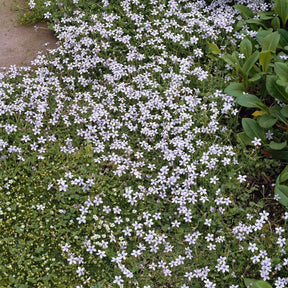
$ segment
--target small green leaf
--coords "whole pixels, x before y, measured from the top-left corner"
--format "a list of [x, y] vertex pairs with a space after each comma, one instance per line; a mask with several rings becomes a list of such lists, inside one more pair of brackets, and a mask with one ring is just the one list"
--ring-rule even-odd
[[259, 98], [254, 95], [250, 94], [242, 94], [237, 97], [236, 102], [240, 105], [244, 107], [253, 108], [262, 108], [264, 106], [265, 108], [265, 106]]
[[283, 27], [285, 27], [286, 23], [288, 19], [288, 0], [276, 0], [276, 4], [274, 9], [275, 11], [280, 17], [281, 18]]
[[256, 138], [254, 137], [259, 138], [264, 142], [266, 141], [265, 133], [263, 129], [264, 128], [261, 128], [255, 120], [248, 118], [242, 118], [242, 126], [245, 132], [249, 138], [253, 139]]
[[266, 87], [269, 94], [275, 98], [280, 100], [286, 103], [288, 103], [288, 95], [284, 88], [276, 83], [277, 79], [277, 77], [273, 75], [268, 75], [267, 78], [266, 83]]
[[279, 43], [283, 48], [288, 45], [288, 31], [286, 29], [282, 29], [282, 28], [278, 30], [280, 33], [280, 39]]
[[280, 39], [280, 35], [278, 31], [276, 31], [266, 36], [263, 40], [262, 47], [262, 51], [271, 51], [275, 53], [276, 53], [276, 49], [279, 43]]
[[281, 150], [283, 151], [272, 150], [270, 149], [268, 150], [267, 148], [267, 150], [271, 155], [274, 159], [284, 160], [288, 160], [288, 151], [284, 150], [285, 151]]
[[245, 132], [240, 132], [242, 133], [238, 133], [237, 136], [237, 140], [240, 144], [244, 146], [251, 145], [252, 145], [251, 140], [247, 135]]
[[269, 113], [276, 118], [285, 124], [287, 123], [287, 119], [283, 116], [281, 112], [282, 108], [278, 105], [274, 105], [269, 107]]
[[248, 19], [244, 21], [249, 24], [255, 24], [259, 26], [261, 26], [266, 29], [267, 28], [268, 30], [267, 23], [266, 25], [265, 21], [258, 19]]
[[288, 68], [287, 64], [280, 62], [275, 62], [274, 65], [274, 69], [277, 75], [281, 80], [286, 82], [287, 80], [288, 82]]
[[276, 82], [278, 85], [284, 87], [284, 88], [287, 93], [286, 89], [288, 86], [288, 82], [281, 80], [278, 79]]
[[273, 18], [271, 22], [271, 24], [275, 30], [280, 28], [280, 21], [279, 16], [278, 18], [277, 16]]
[[288, 106], [283, 107], [280, 111], [280, 112], [284, 117], [288, 117]]
[[221, 51], [218, 47], [218, 46], [213, 43], [207, 42], [208, 45], [210, 49], [213, 54], [217, 55], [221, 53]]
[[244, 55], [246, 59], [251, 56], [252, 52], [252, 45], [251, 41], [247, 38], [245, 38], [241, 41], [240, 46], [240, 53]]
[[258, 60], [259, 56], [259, 52], [257, 51], [256, 51], [247, 59], [242, 68], [243, 68], [243, 72], [245, 73], [249, 73], [249, 72], [256, 62]]
[[272, 57], [271, 51], [261, 51], [259, 57], [259, 62], [262, 67], [262, 71], [265, 72], [267, 72], [271, 61]]
[[279, 183], [282, 183], [287, 181], [288, 179], [288, 164], [280, 174], [279, 177]]
[[250, 78], [249, 77], [249, 82], [255, 82], [261, 79], [262, 75], [261, 77], [261, 74], [257, 73], [254, 75]]
[[237, 61], [235, 61], [235, 59], [232, 55], [228, 54], [226, 54], [222, 56], [222, 59], [227, 63], [232, 66], [240, 68], [239, 67], [239, 62]]
[[284, 185], [276, 185], [275, 188], [275, 194], [279, 196], [280, 197], [279, 202], [283, 205], [287, 207], [288, 207], [288, 186]]
[[236, 24], [235, 29], [237, 30], [241, 30], [243, 27], [245, 23], [243, 20], [239, 20]]
[[261, 280], [257, 280], [248, 278], [244, 278], [244, 282], [247, 288], [272, 288], [272, 287], [268, 282]]
[[259, 43], [260, 44], [262, 45], [264, 38], [269, 35], [272, 34], [273, 30], [272, 28], [268, 28], [270, 29], [263, 30], [259, 30], [256, 35], [256, 38]]
[[253, 18], [254, 16], [254, 15], [253, 11], [246, 6], [239, 4], [237, 4], [233, 6], [240, 14], [244, 19]]
[[271, 15], [271, 11], [261, 11], [258, 13], [260, 17], [260, 19], [265, 20], [269, 20], [274, 18], [273, 15], [272, 13]]
[[277, 118], [273, 117], [273, 116], [268, 114], [264, 114], [264, 115], [258, 118], [259, 119], [258, 121], [259, 125], [263, 128], [267, 128], [266, 129], [270, 128], [277, 122]]
[[273, 141], [272, 140], [269, 144], [269, 147], [274, 150], [281, 150], [285, 148], [286, 146], [287, 148], [287, 141], [281, 143], [277, 143]]
[[236, 82], [232, 82], [234, 83], [231, 83], [225, 88], [224, 93], [225, 93], [231, 96], [237, 96], [235, 97], [242, 95], [244, 94], [242, 93], [246, 93], [246, 91], [243, 85], [243, 84]]

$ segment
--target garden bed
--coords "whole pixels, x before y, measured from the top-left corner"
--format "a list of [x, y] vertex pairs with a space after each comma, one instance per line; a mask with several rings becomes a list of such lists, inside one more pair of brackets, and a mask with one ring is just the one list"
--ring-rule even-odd
[[[229, 1], [213, 1], [209, 5], [202, 1], [86, 1], [29, 1], [33, 19], [44, 18], [55, 33], [60, 45], [45, 56], [38, 56], [32, 63], [34, 68], [11, 68], [0, 75], [0, 127], [2, 131], [0, 141], [0, 287], [86, 287], [197, 288], [287, 287], [288, 248], [286, 243], [288, 211], [276, 201], [272, 185], [280, 171], [281, 162], [268, 158], [264, 160], [258, 143], [248, 147], [237, 141], [236, 133], [240, 132], [239, 108], [234, 98], [223, 92], [229, 81], [237, 76], [213, 50], [219, 54], [232, 53], [246, 34], [253, 36], [253, 31], [248, 27], [236, 28], [242, 17]], [[264, 1], [240, 1], [255, 12], [271, 9]]]

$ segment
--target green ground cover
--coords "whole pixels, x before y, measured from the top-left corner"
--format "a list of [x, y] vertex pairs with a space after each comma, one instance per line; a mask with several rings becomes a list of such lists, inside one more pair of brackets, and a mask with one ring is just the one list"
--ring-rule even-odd
[[[45, 19], [59, 40], [59, 46], [46, 56], [39, 55], [29, 67], [16, 68], [12, 66], [0, 75], [0, 204], [0, 287], [139, 287], [148, 288], [227, 287], [231, 288], [250, 287], [288, 287], [287, 225], [288, 213], [285, 204], [287, 175], [285, 157], [271, 157], [275, 150], [284, 155], [287, 141], [285, 98], [275, 100], [270, 94], [256, 89], [254, 97], [261, 100], [243, 98], [254, 82], [274, 71], [274, 62], [285, 64], [287, 51], [285, 44], [273, 51], [261, 49], [270, 60], [268, 64], [254, 51], [260, 47], [256, 37], [259, 26], [269, 25], [274, 2], [254, 1], [167, 1], [152, 0], [98, 1], [53, 1], [28, 1], [26, 11], [19, 15], [19, 22], [28, 23]], [[265, 35], [286, 28], [284, 11], [286, 6], [280, 7], [277, 27]], [[273, 125], [262, 127], [260, 119], [265, 114], [276, 120]], [[277, 117], [267, 107], [274, 107], [279, 113]], [[274, 193], [275, 183], [279, 192]]]

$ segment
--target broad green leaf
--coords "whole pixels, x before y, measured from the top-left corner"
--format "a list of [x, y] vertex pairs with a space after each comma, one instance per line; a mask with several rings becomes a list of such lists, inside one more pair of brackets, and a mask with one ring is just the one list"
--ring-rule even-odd
[[213, 43], [211, 43], [207, 41], [207, 43], [209, 47], [210, 48], [212, 53], [216, 55], [220, 54], [221, 52], [217, 45], [216, 45]]
[[288, 0], [276, 0], [276, 4], [274, 9], [275, 11], [280, 17], [281, 18], [283, 27], [285, 27], [286, 23], [288, 19]]
[[288, 45], [288, 31], [286, 29], [282, 29], [282, 28], [278, 30], [280, 33], [280, 41], [279, 43], [283, 48]]
[[275, 16], [275, 18], [274, 16], [271, 22], [271, 24], [275, 30], [280, 28], [280, 21], [279, 17]]
[[262, 51], [272, 51], [272, 52], [276, 53], [276, 49], [280, 40], [280, 35], [278, 31], [276, 31], [266, 36], [263, 40], [262, 47]]
[[264, 131], [255, 120], [248, 118], [243, 118], [242, 121], [242, 126], [244, 131], [247, 135], [247, 136], [253, 140], [255, 137], [260, 138], [264, 143], [266, 140], [265, 133]]
[[242, 68], [244, 73], [245, 73], [249, 74], [248, 73], [254, 65], [258, 59], [259, 57], [259, 53], [260, 52], [256, 51], [247, 59]]
[[268, 114], [264, 114], [264, 115], [258, 118], [258, 122], [261, 127], [264, 128], [270, 128], [277, 122], [277, 118], [273, 117], [273, 116]]
[[262, 74], [256, 73], [255, 75], [250, 78], [249, 77], [249, 82], [254, 82], [260, 80], [262, 76], [260, 75]]
[[281, 143], [277, 143], [273, 141], [272, 140], [269, 144], [269, 147], [274, 150], [283, 150], [286, 146], [287, 148], [287, 141]]
[[288, 179], [288, 164], [282, 171], [279, 176], [279, 183], [282, 183], [287, 181]]
[[286, 116], [285, 118], [281, 112], [282, 108], [278, 105], [274, 105], [269, 107], [269, 112], [267, 113], [269, 113], [276, 118], [285, 124], [287, 123], [287, 121]]
[[249, 24], [255, 24], [261, 26], [266, 29], [267, 28], [268, 30], [267, 23], [266, 25], [265, 21], [258, 19], [248, 19], [244, 21]]
[[261, 280], [257, 280], [248, 278], [244, 278], [244, 282], [247, 288], [272, 288], [272, 287], [268, 282]]
[[252, 52], [252, 45], [251, 41], [247, 38], [245, 38], [241, 41], [240, 46], [240, 53], [244, 54], [244, 55], [246, 59], [251, 56]]
[[261, 51], [259, 57], [259, 62], [262, 67], [262, 71], [265, 72], [267, 72], [271, 61], [272, 57], [271, 51]]
[[258, 13], [260, 17], [260, 19], [265, 20], [269, 20], [274, 18], [273, 15], [273, 11], [271, 14], [271, 11], [261, 11]]
[[240, 4], [237, 4], [233, 6], [240, 14], [244, 19], [253, 18], [254, 16], [254, 14], [252, 10], [245, 6]]
[[269, 75], [268, 77], [267, 75], [266, 86], [267, 90], [269, 94], [275, 98], [280, 100], [286, 103], [288, 103], [288, 94], [283, 87], [279, 85], [276, 83], [277, 79], [277, 77], [273, 75]]
[[271, 155], [274, 159], [284, 160], [288, 160], [288, 151], [284, 150], [286, 151], [281, 150], [283, 151], [271, 150], [273, 149], [267, 149], [267, 150]]
[[236, 24], [235, 29], [237, 30], [241, 30], [243, 27], [245, 23], [243, 20], [239, 20]]
[[245, 132], [240, 132], [242, 133], [238, 133], [237, 136], [237, 140], [241, 145], [245, 146], [250, 145], [252, 146], [251, 140], [247, 135]]
[[235, 61], [235, 59], [232, 55], [228, 54], [226, 54], [222, 56], [222, 59], [227, 63], [230, 65], [231, 65], [235, 67], [239, 68], [239, 62], [237, 61]]
[[275, 188], [275, 194], [279, 196], [280, 197], [279, 202], [283, 205], [287, 207], [288, 207], [288, 186], [284, 185], [276, 185]]
[[207, 58], [208, 56], [208, 58], [213, 60], [216, 61], [217, 59], [218, 58], [212, 55], [208, 55], [210, 54], [206, 55]]
[[262, 45], [264, 38], [269, 35], [272, 34], [273, 30], [274, 29], [270, 28], [265, 30], [260, 30], [257, 32], [256, 37], [257, 41]]
[[277, 84], [283, 87], [284, 87], [285, 90], [288, 86], [288, 81], [279, 80], [279, 78], [276, 82]]
[[288, 81], [288, 68], [287, 64], [280, 62], [275, 62], [274, 65], [274, 69], [277, 75], [280, 79], [284, 81]]
[[276, 80], [276, 83], [280, 86], [282, 86], [285, 90], [286, 93], [288, 93], [288, 82], [280, 80]]
[[280, 111], [280, 112], [284, 117], [288, 117], [288, 106], [283, 107]]
[[239, 105], [250, 108], [262, 108], [264, 106], [265, 108], [265, 106], [259, 98], [254, 95], [250, 94], [242, 94], [237, 97], [236, 101]]
[[237, 96], [235, 97], [242, 95], [244, 94], [242, 93], [246, 93], [246, 91], [243, 85], [243, 84], [236, 82], [232, 82], [234, 83], [231, 83], [225, 88], [224, 93], [225, 93], [231, 96]]

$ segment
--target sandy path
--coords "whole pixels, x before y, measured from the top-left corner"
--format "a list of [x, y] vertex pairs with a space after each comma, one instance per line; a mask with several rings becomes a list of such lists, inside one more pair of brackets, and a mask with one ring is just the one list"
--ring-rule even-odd
[[29, 26], [19, 25], [15, 23], [17, 16], [17, 12], [15, 8], [15, 3], [11, 0], [0, 0], [0, 67], [7, 67], [14, 64], [18, 66], [25, 65], [29, 65], [32, 60], [37, 56], [38, 51], [44, 51], [48, 48], [55, 48], [57, 39], [53, 35], [51, 31], [47, 29], [41, 29], [48, 27], [42, 23], [36, 24], [40, 28], [35, 31], [34, 25]]

